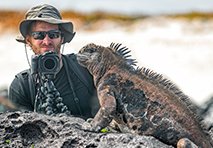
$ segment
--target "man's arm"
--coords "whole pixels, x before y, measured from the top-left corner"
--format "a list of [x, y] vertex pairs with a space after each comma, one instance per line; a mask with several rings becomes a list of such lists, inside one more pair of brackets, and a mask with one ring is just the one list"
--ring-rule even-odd
[[27, 86], [23, 83], [21, 78], [16, 76], [12, 82], [9, 89], [9, 98], [18, 108], [18, 109], [22, 110], [26, 110], [33, 111], [33, 107], [32, 105], [31, 98], [29, 96], [31, 95], [26, 95], [30, 93], [29, 90], [30, 89], [25, 87]]
[[98, 101], [97, 91], [95, 87], [94, 90], [90, 100], [89, 99], [89, 104], [91, 109], [91, 113], [93, 117], [94, 117], [100, 108], [99, 99]]

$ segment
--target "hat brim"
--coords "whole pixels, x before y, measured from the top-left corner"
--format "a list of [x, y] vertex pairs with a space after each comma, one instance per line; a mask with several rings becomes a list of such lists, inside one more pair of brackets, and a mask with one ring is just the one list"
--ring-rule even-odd
[[64, 20], [53, 19], [47, 18], [38, 18], [34, 19], [31, 19], [23, 20], [20, 24], [19, 28], [21, 33], [23, 37], [18, 36], [16, 39], [18, 42], [26, 43], [25, 38], [24, 41], [22, 39], [26, 37], [27, 31], [27, 29], [26, 29], [31, 22], [34, 21], [42, 21], [53, 24], [60, 24], [63, 28], [65, 30], [64, 35], [64, 40], [62, 44], [67, 43], [69, 43], [71, 41], [75, 34], [75, 32], [73, 32], [73, 24], [71, 22]]

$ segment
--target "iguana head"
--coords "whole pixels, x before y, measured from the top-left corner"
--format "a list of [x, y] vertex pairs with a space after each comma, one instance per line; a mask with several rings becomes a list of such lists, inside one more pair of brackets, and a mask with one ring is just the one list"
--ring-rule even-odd
[[129, 55], [126, 55], [131, 51], [128, 51], [128, 48], [124, 47], [123, 48], [119, 48], [121, 44], [117, 44], [111, 43], [112, 44], [108, 47], [106, 47], [94, 44], [95, 43], [91, 43], [89, 44], [88, 44], [81, 49], [80, 50], [77, 55], [77, 59], [79, 64], [85, 67], [93, 74], [94, 74], [94, 71], [98, 71], [104, 68], [109, 68], [116, 64], [117, 65], [127, 65], [131, 66], [136, 64], [134, 63], [136, 63], [134, 59], [128, 59]]
[[78, 63], [82, 66], [87, 67], [92, 63], [96, 63], [100, 62], [101, 50], [97, 50], [98, 46], [92, 43], [88, 44], [79, 50], [78, 55], [77, 53], [77, 57]]

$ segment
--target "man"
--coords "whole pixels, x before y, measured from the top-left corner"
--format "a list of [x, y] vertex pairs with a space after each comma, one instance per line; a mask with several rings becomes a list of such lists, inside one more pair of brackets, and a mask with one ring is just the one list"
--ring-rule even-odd
[[[59, 12], [56, 8], [52, 6], [47, 4], [43, 4], [30, 8], [26, 14], [25, 19], [21, 22], [19, 27], [21, 34], [16, 40], [19, 42], [27, 44], [30, 46], [35, 54], [40, 55], [50, 51], [55, 51], [59, 57], [60, 61], [60, 70], [52, 81], [55, 87], [59, 93], [61, 98], [63, 98], [63, 102], [68, 108], [72, 115], [76, 116], [80, 116], [86, 119], [94, 116], [98, 108], [97, 98], [94, 99], [95, 88], [93, 84], [93, 79], [87, 70], [79, 65], [74, 54], [66, 55], [61, 54], [61, 45], [67, 43], [71, 41], [75, 34], [73, 31], [73, 24], [68, 21], [62, 20], [61, 16]], [[41, 82], [35, 79], [35, 75], [31, 75], [30, 68], [17, 74], [10, 86], [9, 93], [9, 99], [13, 102], [22, 110], [37, 111], [38, 107], [36, 103], [37, 100], [34, 98], [38, 97], [38, 91], [40, 87]]]

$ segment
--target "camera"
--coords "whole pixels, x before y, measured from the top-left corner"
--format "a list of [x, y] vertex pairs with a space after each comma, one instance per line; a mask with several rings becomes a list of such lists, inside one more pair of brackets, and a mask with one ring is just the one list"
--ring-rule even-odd
[[60, 60], [56, 52], [54, 51], [50, 51], [43, 54], [39, 55], [36, 55], [38, 54], [32, 55], [31, 62], [31, 74], [40, 74], [46, 76], [51, 76], [55, 77], [55, 76], [60, 69]]

